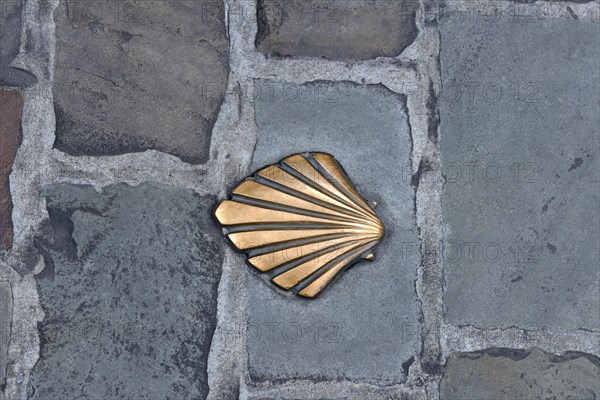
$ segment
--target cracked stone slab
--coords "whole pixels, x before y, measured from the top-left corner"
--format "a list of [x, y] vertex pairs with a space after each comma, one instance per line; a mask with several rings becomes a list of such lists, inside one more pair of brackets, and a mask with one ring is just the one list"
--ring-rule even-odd
[[56, 121], [56, 148], [72, 155], [113, 155], [152, 149], [174, 155], [187, 162], [197, 164], [207, 161], [212, 129], [225, 95], [228, 75], [228, 41], [226, 34], [223, 1], [120, 1], [112, 0], [100, 2], [62, 0], [55, 14], [56, 28], [56, 53], [54, 94]]
[[0, 399], [4, 400], [4, 396], [3, 392], [5, 383], [6, 375], [7, 358], [8, 346], [10, 338], [12, 320], [13, 302], [12, 291], [10, 283], [2, 281], [0, 281]]
[[445, 290], [444, 295], [445, 321], [460, 325], [471, 325], [481, 328], [507, 328], [512, 326], [529, 330], [544, 328], [600, 330], [600, 294], [598, 290], [599, 236], [599, 137], [597, 97], [600, 79], [598, 24], [572, 20], [520, 20], [504, 16], [492, 20], [476, 13], [443, 15], [441, 26], [441, 60], [442, 90], [440, 101], [442, 171], [445, 178], [442, 201], [445, 228], [444, 249]]
[[380, 0], [376, 1], [354, 0], [313, 0], [307, 1], [259, 0], [257, 7], [258, 31], [256, 39], [256, 45], [259, 51], [267, 54], [281, 56], [303, 56], [324, 57], [335, 60], [356, 59], [369, 59], [382, 56], [391, 57], [398, 56], [416, 37], [418, 32], [415, 21], [415, 13], [419, 6], [418, 1]]
[[319, 298], [311, 300], [285, 296], [260, 279], [240, 260], [240, 266], [249, 272], [248, 323], [246, 335], [250, 375], [256, 381], [282, 381], [291, 379], [326, 380], [356, 380], [383, 383], [396, 383], [404, 380], [405, 370], [419, 351], [418, 322], [414, 283], [420, 258], [414, 212], [414, 190], [410, 183], [410, 172], [404, 176], [410, 159], [411, 141], [404, 96], [398, 95], [381, 86], [318, 82], [302, 85], [257, 81], [256, 104], [257, 142], [251, 167], [253, 171], [293, 153], [308, 151], [329, 152], [339, 161], [364, 197], [379, 202], [376, 211], [385, 225], [386, 236], [374, 250], [375, 261], [358, 263], [330, 285]]
[[19, 52], [21, 42], [20, 38], [21, 32], [23, 4], [24, 0], [8, 0], [0, 2], [0, 86], [9, 87], [19, 87], [24, 88], [33, 85], [37, 80], [35, 76], [24, 70], [12, 67], [11, 63]]
[[477, 399], [484, 400], [509, 399], [567, 399], [590, 400], [597, 399], [600, 395], [600, 359], [579, 353], [569, 353], [564, 356], [556, 356], [535, 348], [531, 351], [504, 349], [492, 349], [479, 352], [453, 354], [448, 361], [440, 386], [440, 400], [451, 400]]
[[144, 183], [137, 187], [120, 184], [108, 186], [99, 194], [90, 186], [55, 184], [43, 188], [50, 219], [48, 225], [49, 236], [37, 240], [47, 266], [37, 277], [40, 300], [45, 316], [39, 327], [41, 346], [40, 358], [32, 372], [29, 390], [31, 399], [72, 398], [99, 399], [125, 398], [132, 399], [178, 399], [205, 398], [208, 391], [206, 365], [210, 344], [216, 321], [217, 287], [221, 271], [222, 245], [214, 239], [217, 234], [209, 215], [215, 199], [197, 195], [192, 191], [164, 185]]
[[21, 117], [23, 105], [23, 97], [21, 91], [2, 89], [0, 88], [0, 186], [0, 249], [4, 250], [12, 248], [13, 236], [12, 211], [13, 205], [10, 187], [9, 179], [15, 157], [22, 138], [21, 125]]

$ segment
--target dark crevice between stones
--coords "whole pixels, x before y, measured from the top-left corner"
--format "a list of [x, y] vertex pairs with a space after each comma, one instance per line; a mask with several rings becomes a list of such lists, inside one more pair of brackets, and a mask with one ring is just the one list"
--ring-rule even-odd
[[288, 384], [296, 380], [308, 380], [314, 383], [321, 383], [325, 382], [329, 383], [334, 382], [343, 382], [345, 379], [341, 377], [333, 378], [329, 378], [323, 375], [298, 376], [292, 377], [279, 378], [267, 377], [258, 374], [251, 368], [249, 368], [248, 371], [251, 383], [268, 383], [277, 385]]
[[258, 25], [257, 33], [255, 39], [255, 44], [257, 51], [260, 45], [265, 38], [268, 37], [271, 31], [268, 20], [267, 13], [265, 9], [264, 0], [258, 0], [256, 5], [257, 9], [257, 27]]
[[[474, 360], [486, 355], [493, 357], [500, 357], [507, 358], [513, 361], [520, 361], [528, 357], [536, 347], [524, 349], [504, 348], [490, 348], [482, 350], [470, 352], [462, 352], [456, 353], [452, 356], [459, 357], [465, 357]], [[552, 363], [560, 363], [584, 357], [600, 369], [600, 358], [590, 354], [581, 352], [571, 351], [566, 352], [562, 355], [557, 355], [538, 348], [543, 354], [545, 354]]]
[[413, 365], [415, 361], [415, 357], [413, 356], [408, 360], [402, 363], [402, 370], [404, 375], [407, 376], [408, 376], [409, 370], [411, 365]]
[[569, 13], [574, 20], [578, 20], [579, 19], [577, 15], [570, 6], [567, 6], [566, 8]]
[[435, 92], [434, 85], [431, 79], [429, 83], [428, 93], [428, 97], [426, 105], [428, 112], [428, 138], [432, 143], [437, 144], [439, 139], [438, 134], [438, 129], [440, 122], [440, 117], [438, 107], [438, 99]]
[[411, 177], [411, 186], [413, 186], [415, 194], [414, 197], [414, 203], [413, 208], [416, 215], [417, 209], [417, 192], [420, 184], [421, 178], [423, 173], [427, 173], [433, 171], [433, 167], [431, 163], [428, 159], [424, 158], [420, 162], [417, 170]]

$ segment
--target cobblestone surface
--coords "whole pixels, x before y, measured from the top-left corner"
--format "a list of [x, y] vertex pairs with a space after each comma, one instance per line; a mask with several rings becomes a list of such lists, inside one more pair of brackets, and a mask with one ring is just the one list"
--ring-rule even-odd
[[98, 194], [91, 186], [56, 185], [45, 187], [52, 234], [49, 243], [40, 243], [47, 267], [38, 277], [39, 291], [45, 314], [44, 322], [40, 325], [41, 358], [31, 374], [31, 399], [69, 398], [92, 399], [183, 399], [205, 397], [207, 393], [206, 362], [216, 315], [216, 300], [221, 258], [220, 243], [215, 241], [209, 209], [214, 199], [201, 197], [188, 190], [150, 184], [133, 187], [122, 184], [108, 187]]
[[257, 48], [264, 53], [282, 56], [319, 56], [331, 59], [366, 59], [384, 56], [389, 57], [399, 56], [402, 50], [412, 43], [418, 33], [415, 19], [418, 2], [385, 0], [372, 1], [354, 0], [314, 0], [304, 1], [258, 0], [258, 32], [256, 40]]
[[[9, 119], [21, 122], [22, 137], [2, 149], [3, 187], [12, 197], [12, 230], [12, 245], [0, 250], [0, 322], [5, 332], [9, 316], [11, 331], [0, 342], [1, 395], [8, 400], [119, 399], [429, 400], [460, 398], [598, 398], [600, 323], [598, 319], [598, 117], [600, 7], [597, 2], [575, 1], [277, 1], [273, 0], [167, 1], [17, 0], [3, 3], [0, 18], [0, 87], [23, 93], [22, 112], [9, 112]], [[302, 150], [334, 153], [367, 199], [374, 201], [388, 232], [373, 261], [358, 263], [314, 301], [284, 295], [267, 284], [228, 247], [210, 216], [215, 205], [234, 185], [257, 168]], [[2, 116], [0, 129], [13, 126]]]
[[[442, 168], [446, 181], [442, 200], [445, 226], [445, 294], [446, 320], [461, 325], [468, 324], [484, 328], [516, 326], [528, 330], [544, 328], [600, 329], [600, 298], [598, 274], [600, 223], [597, 210], [599, 202], [599, 103], [592, 100], [598, 93], [600, 55], [597, 24], [577, 21], [520, 21], [508, 16], [491, 21], [483, 16], [460, 13], [446, 16], [441, 25], [442, 96], [440, 100]], [[514, 35], [528, 39], [514, 43]]]
[[[347, 83], [316, 83], [294, 85], [262, 81], [259, 85], [256, 112], [258, 139], [253, 158], [251, 171], [291, 154], [316, 150], [327, 152], [335, 156], [364, 196], [381, 204], [377, 211], [386, 228], [386, 238], [375, 248], [376, 260], [370, 263], [360, 263], [345, 273], [315, 301], [289, 298], [273, 292], [272, 288], [255, 279], [249, 281], [250, 290], [249, 301], [262, 306], [249, 308], [249, 324], [257, 329], [248, 340], [249, 371], [256, 380], [315, 379], [353, 379], [397, 383], [403, 379], [403, 365], [419, 352], [418, 321], [414, 283], [419, 262], [418, 251], [419, 246], [413, 212], [414, 196], [410, 174], [403, 176], [409, 166], [411, 142], [404, 98], [381, 86], [363, 86]], [[393, 243], [404, 243], [404, 247]]]
[[530, 351], [503, 349], [492, 349], [484, 352], [456, 354], [449, 359], [441, 384], [440, 399], [449, 400], [479, 399], [484, 400], [507, 399], [535, 399], [539, 398], [592, 400], [600, 396], [600, 359], [575, 353], [559, 357], [534, 349]]
[[178, 156], [186, 162], [201, 163], [207, 161], [211, 131], [223, 100], [227, 82], [228, 66], [228, 43], [226, 35], [223, 3], [214, 1], [161, 1], [123, 2], [112, 0], [94, 3], [85, 0], [70, 2], [62, 0], [56, 12], [57, 44], [55, 79], [56, 148], [75, 155], [107, 155], [154, 149]]

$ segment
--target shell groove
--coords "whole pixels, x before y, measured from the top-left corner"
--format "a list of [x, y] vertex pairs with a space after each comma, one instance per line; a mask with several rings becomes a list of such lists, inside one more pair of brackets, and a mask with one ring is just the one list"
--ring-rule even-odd
[[267, 273], [275, 285], [304, 297], [316, 297], [331, 283], [336, 276], [361, 259], [371, 260], [373, 256], [370, 250], [380, 241], [384, 234], [383, 224], [373, 210], [357, 191], [335, 158], [328, 153], [305, 153], [292, 155], [275, 164], [260, 169], [255, 174], [241, 182], [231, 193], [230, 199], [223, 200], [214, 211], [214, 215], [232, 245], [246, 254], [248, 263], [262, 273]]

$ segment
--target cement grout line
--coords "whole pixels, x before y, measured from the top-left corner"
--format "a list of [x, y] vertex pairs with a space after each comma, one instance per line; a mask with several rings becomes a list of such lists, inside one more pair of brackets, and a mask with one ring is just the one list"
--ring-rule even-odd
[[560, 355], [566, 352], [578, 352], [585, 353], [600, 357], [600, 332], [593, 332], [582, 330], [573, 331], [553, 329], [543, 330], [526, 330], [517, 328], [495, 329], [480, 329], [469, 326], [459, 326], [447, 324], [443, 327], [443, 346], [445, 358], [456, 352], [469, 352], [481, 350], [488, 348], [508, 348], [523, 349], [538, 347], [552, 354]]
[[240, 400], [261, 399], [265, 398], [272, 399], [296, 399], [317, 400], [321, 399], [325, 396], [328, 399], [378, 399], [401, 400], [424, 400], [429, 399], [424, 387], [411, 387], [404, 385], [396, 385], [383, 387], [361, 383], [357, 383], [349, 381], [340, 381], [342, 382], [331, 381], [315, 382], [303, 380], [292, 380], [279, 385], [261, 385], [257, 384], [246, 387], [240, 392]]

